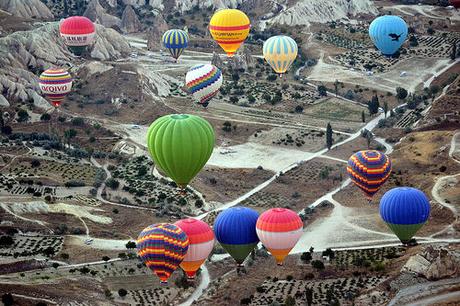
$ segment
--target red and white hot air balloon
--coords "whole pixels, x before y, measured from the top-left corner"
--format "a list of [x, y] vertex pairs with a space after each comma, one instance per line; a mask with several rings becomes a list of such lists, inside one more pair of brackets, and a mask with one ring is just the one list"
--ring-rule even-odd
[[259, 239], [272, 255], [275, 259], [278, 265], [282, 265], [285, 258], [301, 237], [303, 228], [303, 223], [299, 216], [294, 211], [284, 208], [273, 208], [261, 214], [257, 220], [256, 229]]
[[70, 74], [66, 70], [58, 68], [52, 68], [44, 71], [40, 76], [39, 81], [39, 85], [42, 92], [53, 106], [56, 107], [60, 106], [66, 95], [71, 91], [72, 85], [72, 78]]
[[69, 48], [73, 52], [78, 55], [82, 53], [87, 46], [93, 44], [95, 37], [95, 27], [92, 21], [86, 17], [80, 16], [72, 16], [61, 21], [60, 26], [60, 36], [64, 39], [65, 43]]
[[197, 271], [206, 260], [214, 247], [214, 233], [208, 224], [200, 220], [192, 218], [176, 221], [175, 225], [182, 229], [189, 239], [189, 247], [185, 257], [180, 266], [184, 271], [189, 279], [194, 279]]

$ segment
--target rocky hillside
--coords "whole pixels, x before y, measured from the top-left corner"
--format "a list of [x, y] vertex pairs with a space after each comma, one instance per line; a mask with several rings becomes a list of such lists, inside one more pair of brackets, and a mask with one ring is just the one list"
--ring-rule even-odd
[[49, 19], [55, 18], [51, 12], [46, 5], [39, 0], [0, 0], [0, 9], [10, 13], [15, 16], [26, 18]]
[[[48, 107], [48, 105], [37, 93], [38, 87], [37, 78], [39, 73], [43, 70], [52, 66], [73, 67], [75, 62], [78, 62], [68, 50], [58, 35], [58, 23], [54, 22], [37, 28], [33, 30], [14, 33], [0, 39], [0, 94], [0, 100], [1, 104], [5, 105], [7, 100], [9, 101], [32, 102], [36, 105], [42, 107]], [[126, 55], [130, 52], [130, 47], [126, 40], [118, 33], [114, 30], [105, 28], [101, 26], [97, 26], [97, 35], [96, 42], [90, 51], [90, 56], [95, 59], [102, 60], [114, 60]]]

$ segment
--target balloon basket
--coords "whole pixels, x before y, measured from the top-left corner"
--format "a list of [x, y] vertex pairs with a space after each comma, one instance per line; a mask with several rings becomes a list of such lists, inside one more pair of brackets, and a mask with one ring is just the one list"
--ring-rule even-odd
[[280, 267], [284, 266], [283, 262], [277, 262], [277, 266], [281, 266]]
[[160, 279], [160, 286], [168, 286], [168, 281], [161, 281]]

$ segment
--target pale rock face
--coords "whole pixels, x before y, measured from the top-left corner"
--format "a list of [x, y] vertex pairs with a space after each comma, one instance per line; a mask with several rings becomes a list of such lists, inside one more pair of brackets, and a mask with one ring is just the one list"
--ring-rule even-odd
[[166, 22], [161, 15], [157, 15], [154, 20], [154, 24], [147, 34], [147, 46], [149, 50], [157, 50], [162, 47], [161, 46], [161, 40], [164, 32], [165, 32], [169, 29], [167, 24]]
[[330, 0], [326, 1], [322, 0], [300, 0], [294, 5], [290, 7], [283, 5], [283, 10], [277, 16], [270, 20], [270, 23], [274, 23], [292, 25], [307, 25], [311, 22], [317, 22], [324, 23], [329, 21], [344, 20], [361, 13], [371, 14], [376, 15], [378, 12], [373, 2], [369, 0]]
[[[31, 71], [38, 71], [53, 67], [67, 67], [71, 66], [72, 55], [64, 44], [62, 39], [59, 37], [58, 22], [53, 22], [29, 31], [23, 31], [14, 33], [0, 39], [0, 92], [7, 92], [4, 96], [9, 102], [14, 101], [33, 101], [36, 106], [44, 108], [49, 108], [49, 103], [39, 95], [38, 76]], [[97, 35], [95, 45], [90, 48], [92, 57], [102, 60], [113, 60], [126, 55], [131, 51], [128, 43], [119, 33], [112, 29], [107, 29], [97, 24]], [[5, 103], [1, 97], [0, 103]]]
[[51, 19], [55, 17], [51, 12], [46, 5], [39, 0], [0, 0], [0, 9], [8, 12], [15, 16], [26, 18]]
[[113, 27], [115, 26], [120, 27], [121, 23], [121, 21], [118, 17], [108, 14], [105, 9], [101, 6], [98, 0], [91, 0], [88, 5], [87, 8], [84, 13], [84, 16], [88, 18], [94, 22], [101, 24], [106, 27]]
[[403, 267], [401, 272], [411, 272], [422, 276], [429, 280], [434, 280], [449, 277], [455, 277], [460, 275], [460, 253], [443, 247], [427, 246], [422, 252], [411, 257]]
[[142, 26], [134, 10], [131, 5], [128, 5], [123, 12], [121, 23], [121, 28], [124, 33], [131, 33], [138, 32], [141, 30]]
[[10, 105], [7, 99], [2, 95], [0, 95], [0, 106], [5, 107], [9, 107]]

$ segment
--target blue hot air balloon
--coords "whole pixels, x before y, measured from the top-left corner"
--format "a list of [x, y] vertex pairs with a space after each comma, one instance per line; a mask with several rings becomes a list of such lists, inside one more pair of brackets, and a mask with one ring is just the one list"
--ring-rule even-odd
[[387, 15], [376, 18], [370, 25], [369, 30], [369, 34], [371, 39], [374, 43], [376, 47], [380, 50], [383, 55], [390, 56], [396, 53], [402, 45], [406, 39], [408, 34], [408, 27], [405, 21], [400, 17], [392, 15]]
[[245, 207], [233, 207], [220, 212], [214, 223], [214, 232], [216, 238], [224, 249], [234, 258], [238, 265], [242, 265], [245, 259], [255, 247], [259, 241], [256, 229], [256, 225], [259, 215], [255, 210]]
[[172, 29], [165, 32], [162, 38], [162, 42], [165, 48], [167, 48], [173, 58], [177, 60], [185, 49], [187, 48], [189, 39], [187, 32], [179, 29]]
[[402, 243], [408, 243], [415, 234], [426, 222], [429, 217], [430, 211], [430, 207], [429, 200], [423, 192], [415, 188], [407, 187], [398, 187], [392, 189], [385, 193], [380, 202], [380, 215], [383, 220], [396, 235], [400, 239]]

